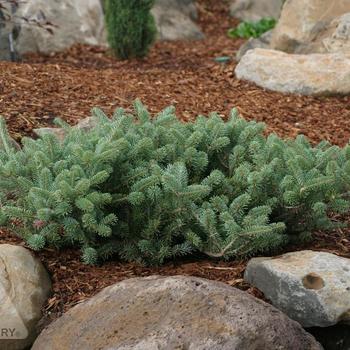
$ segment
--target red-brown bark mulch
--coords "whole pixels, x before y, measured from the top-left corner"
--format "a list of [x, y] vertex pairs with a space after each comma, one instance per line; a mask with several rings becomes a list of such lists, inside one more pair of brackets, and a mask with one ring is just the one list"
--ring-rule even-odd
[[55, 117], [60, 117], [72, 123], [89, 115], [91, 107], [100, 106], [108, 113], [112, 113], [116, 107], [130, 108], [134, 98], [140, 98], [154, 112], [158, 112], [163, 108], [171, 104], [176, 106], [178, 117], [185, 121], [195, 118], [199, 114], [206, 114], [215, 111], [227, 116], [231, 108], [237, 107], [244, 117], [266, 122], [269, 130], [284, 136], [294, 136], [302, 132], [315, 142], [325, 139], [340, 145], [347, 143], [350, 137], [350, 97], [309, 97], [283, 94], [264, 90], [250, 83], [237, 80], [234, 75], [235, 61], [225, 64], [215, 63], [214, 58], [220, 56], [233, 56], [244, 40], [232, 40], [226, 36], [227, 29], [237, 24], [237, 20], [231, 19], [228, 14], [228, 6], [225, 1], [199, 0], [198, 4], [200, 17], [199, 24], [206, 35], [206, 39], [201, 41], [160, 42], [155, 45], [148, 57], [143, 60], [117, 61], [107, 55], [104, 49], [81, 46], [75, 47], [68, 51], [47, 57], [33, 55], [24, 60], [22, 64], [0, 62], [0, 114], [4, 115], [12, 134], [18, 139], [24, 134], [30, 134], [33, 128], [50, 125]]
[[[236, 64], [233, 60], [227, 64], [215, 63], [214, 58], [220, 56], [233, 56], [243, 41], [228, 39], [225, 32], [238, 22], [228, 16], [228, 5], [223, 1], [198, 0], [199, 23], [206, 35], [206, 40], [195, 42], [158, 42], [146, 59], [120, 62], [112, 59], [104, 49], [84, 46], [77, 46], [65, 52], [46, 57], [34, 55], [29, 56], [21, 63], [0, 62], [0, 113], [6, 118], [11, 134], [18, 140], [24, 135], [32, 135], [32, 128], [51, 126], [54, 118], [59, 117], [73, 124], [87, 116], [92, 107], [100, 106], [109, 114], [117, 107], [129, 108], [135, 98], [139, 98], [155, 113], [170, 104], [176, 105], [178, 117], [185, 121], [191, 120], [199, 114], [206, 114], [215, 111], [227, 116], [231, 108], [237, 107], [245, 118], [266, 122], [269, 131], [273, 131], [282, 136], [293, 137], [301, 132], [315, 142], [325, 139], [335, 144], [344, 145], [350, 138], [350, 97], [310, 97], [277, 93], [264, 90], [252, 84], [236, 79], [233, 72]], [[156, 274], [165, 275], [184, 274], [219, 280], [242, 289], [262, 298], [261, 293], [243, 282], [244, 261], [218, 262], [211, 260], [173, 262], [158, 268], [143, 267], [135, 264], [112, 261], [99, 266], [86, 266], [81, 263], [79, 252], [72, 250], [57, 252], [49, 248], [37, 254], [48, 269], [53, 282], [53, 293], [45, 308], [44, 324], [57, 317], [63, 312], [107, 286], [126, 278]], [[350, 257], [350, 231], [338, 229], [330, 233], [316, 232], [314, 242], [302, 248], [324, 250]], [[24, 244], [19, 240], [5, 231], [0, 231], [0, 243]]]
[[[226, 262], [207, 259], [176, 261], [170, 262], [160, 267], [148, 267], [133, 263], [128, 263], [117, 261], [106, 262], [99, 266], [84, 265], [81, 261], [79, 251], [72, 249], [58, 251], [51, 249], [44, 249], [43, 251], [35, 253], [43, 263], [50, 275], [53, 287], [52, 295], [44, 307], [44, 315], [41, 327], [45, 326], [75, 305], [94, 295], [104, 288], [117, 282], [129, 278], [156, 275], [182, 275], [195, 276], [223, 282], [232, 286], [248, 292], [254, 296], [265, 300], [263, 294], [255, 288], [244, 282], [243, 275], [248, 260]], [[314, 234], [314, 240], [304, 246], [288, 247], [285, 252], [298, 250], [309, 249], [328, 252], [350, 258], [350, 230], [337, 229], [331, 232], [318, 232]], [[4, 230], [0, 230], [0, 244], [7, 243], [26, 246], [21, 240]]]

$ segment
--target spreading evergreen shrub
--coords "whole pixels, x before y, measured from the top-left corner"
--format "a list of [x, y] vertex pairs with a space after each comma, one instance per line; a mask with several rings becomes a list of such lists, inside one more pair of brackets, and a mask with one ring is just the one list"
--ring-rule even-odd
[[167, 108], [153, 119], [141, 102], [135, 101], [135, 116], [118, 109], [110, 120], [101, 110], [94, 109], [93, 113], [99, 122], [91, 131], [83, 131], [59, 122], [66, 130], [67, 135], [63, 143], [50, 133], [36, 140], [24, 137], [22, 151], [11, 147], [3, 120], [0, 129], [0, 136], [4, 147], [0, 152], [1, 224], [11, 228], [35, 250], [48, 246], [60, 248], [69, 245], [81, 248], [84, 261], [89, 264], [116, 255], [125, 260], [159, 264], [166, 259], [197, 252], [226, 259], [276, 251], [290, 242], [305, 241], [314, 229], [331, 229], [335, 224], [329, 216], [335, 212], [349, 211], [350, 169], [350, 146], [342, 148], [323, 142], [314, 148], [303, 136], [285, 141], [273, 134], [265, 138], [263, 124], [244, 120], [233, 110], [227, 123], [214, 113], [208, 118], [201, 116], [194, 122], [182, 123], [176, 118], [173, 107]]
[[108, 41], [113, 53], [120, 59], [126, 59], [134, 57], [142, 57], [146, 55], [156, 36], [156, 28], [154, 19], [150, 11], [154, 4], [154, 0], [105, 0], [105, 13], [106, 25], [108, 36]]

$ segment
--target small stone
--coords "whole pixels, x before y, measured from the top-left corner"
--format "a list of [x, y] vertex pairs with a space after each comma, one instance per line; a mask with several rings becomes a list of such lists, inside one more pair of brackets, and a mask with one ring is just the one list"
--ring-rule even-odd
[[97, 119], [93, 117], [86, 117], [78, 122], [75, 127], [84, 131], [89, 131], [94, 128], [97, 124]]
[[55, 135], [59, 141], [63, 141], [65, 136], [65, 132], [63, 129], [59, 128], [43, 127], [45, 128], [41, 128], [33, 129], [33, 131], [36, 135], [40, 137], [47, 133]]

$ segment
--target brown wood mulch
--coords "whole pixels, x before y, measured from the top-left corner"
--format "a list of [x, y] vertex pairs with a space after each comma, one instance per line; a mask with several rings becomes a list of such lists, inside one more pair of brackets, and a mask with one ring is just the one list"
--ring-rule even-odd
[[[0, 62], [0, 113], [6, 118], [11, 134], [18, 140], [24, 135], [32, 135], [32, 129], [52, 125], [54, 117], [60, 117], [73, 124], [88, 115], [91, 108], [99, 105], [109, 114], [117, 107], [129, 108], [135, 98], [140, 98], [155, 113], [170, 104], [176, 105], [178, 117], [185, 121], [192, 120], [197, 114], [206, 114], [215, 111], [227, 116], [231, 107], [237, 107], [245, 118], [266, 122], [269, 131], [273, 131], [282, 136], [291, 137], [301, 133], [307, 135], [314, 143], [324, 139], [339, 145], [345, 145], [350, 138], [350, 96], [320, 98], [281, 94], [264, 90], [252, 84], [237, 80], [233, 72], [236, 64], [233, 60], [227, 64], [221, 64], [214, 61], [215, 56], [233, 56], [243, 41], [227, 39], [226, 31], [238, 22], [228, 16], [228, 7], [224, 1], [198, 0], [199, 23], [206, 35], [206, 39], [198, 42], [162, 42], [156, 44], [146, 59], [121, 62], [115, 60], [102, 48], [77, 46], [65, 52], [46, 57], [34, 55], [26, 57], [22, 63]], [[80, 253], [73, 250], [57, 251], [46, 249], [37, 254], [48, 269], [53, 282], [53, 293], [44, 309], [44, 323], [49, 322], [74, 305], [97, 293], [101, 289], [123, 279], [138, 276], [184, 274], [219, 280], [247, 291], [258, 297], [263, 297], [260, 292], [242, 281], [246, 261], [220, 262], [209, 260], [172, 262], [158, 268], [143, 267], [135, 264], [112, 261], [96, 267], [83, 265], [80, 260]], [[350, 231], [338, 229], [330, 233], [317, 232], [313, 243], [301, 248], [306, 248], [330, 251], [350, 258]], [[19, 240], [5, 231], [0, 231], [0, 243], [24, 244]]]
[[237, 80], [233, 72], [236, 64], [233, 59], [229, 64], [215, 63], [214, 58], [220, 56], [233, 56], [243, 40], [231, 40], [226, 35], [227, 29], [238, 23], [228, 16], [228, 6], [225, 1], [199, 0], [198, 4], [200, 17], [199, 24], [207, 36], [205, 40], [196, 42], [158, 42], [146, 59], [119, 62], [108, 56], [103, 49], [90, 47], [78, 46], [68, 51], [48, 57], [34, 55], [26, 58], [22, 64], [0, 62], [0, 113], [6, 117], [11, 132], [18, 139], [24, 134], [30, 134], [33, 128], [50, 125], [55, 117], [60, 117], [72, 123], [88, 115], [92, 107], [100, 106], [109, 114], [118, 106], [129, 108], [135, 98], [140, 98], [154, 112], [158, 112], [163, 108], [171, 104], [176, 105], [178, 117], [185, 121], [192, 119], [199, 114], [207, 114], [214, 111], [227, 115], [232, 107], [237, 107], [244, 117], [266, 122], [269, 130], [284, 136], [294, 136], [299, 133], [304, 133], [313, 141], [327, 140], [340, 145], [347, 143], [350, 137], [350, 96], [320, 98], [289, 95], [267, 91], [247, 82]]

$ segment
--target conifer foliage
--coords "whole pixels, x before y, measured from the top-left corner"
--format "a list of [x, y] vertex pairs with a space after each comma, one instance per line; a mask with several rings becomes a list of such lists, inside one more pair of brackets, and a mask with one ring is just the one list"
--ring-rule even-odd
[[108, 34], [108, 41], [115, 56], [121, 59], [126, 59], [136, 57], [142, 57], [146, 55], [156, 36], [156, 28], [154, 19], [150, 11], [154, 4], [154, 0], [105, 0], [105, 12], [106, 26]]
[[183, 123], [177, 120], [172, 107], [167, 108], [153, 118], [140, 102], [136, 100], [134, 116], [119, 108], [110, 120], [100, 109], [94, 109], [93, 114], [99, 123], [92, 130], [83, 131], [58, 122], [66, 131], [66, 139], [61, 141], [51, 134], [46, 134], [37, 140], [24, 137], [22, 151], [12, 148], [2, 119], [0, 127], [0, 136], [3, 146], [0, 152], [0, 219], [2, 225], [10, 227], [35, 250], [48, 246], [56, 247], [73, 246], [81, 248], [83, 261], [92, 264], [115, 255], [122, 259], [160, 265], [167, 259], [199, 252], [208, 256], [228, 259], [275, 251], [292, 241], [299, 242], [309, 238], [313, 230], [333, 228], [334, 224], [329, 214], [349, 211], [350, 173], [350, 146], [340, 148], [324, 142], [313, 148], [303, 136], [285, 142], [274, 134], [264, 137], [264, 124], [243, 120], [234, 109], [227, 123], [214, 113], [208, 118], [200, 116], [193, 123]]

